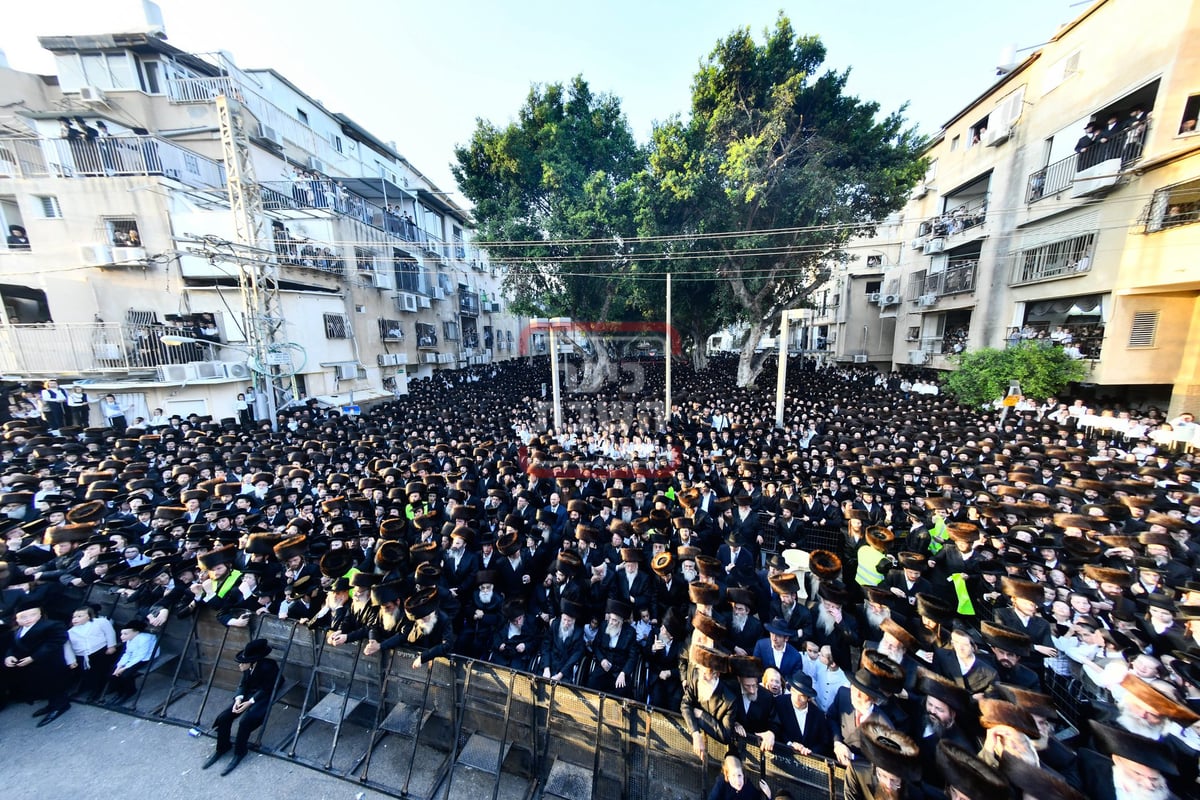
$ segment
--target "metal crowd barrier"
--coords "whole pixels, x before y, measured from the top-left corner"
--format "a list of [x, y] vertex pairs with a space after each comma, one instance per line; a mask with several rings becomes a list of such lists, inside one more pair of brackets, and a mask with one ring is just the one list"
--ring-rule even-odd
[[[700, 764], [679, 714], [477, 660], [450, 657], [413, 667], [414, 653], [399, 649], [365, 657], [361, 643], [329, 646], [324, 632], [264, 614], [244, 628], [223, 626], [209, 611], [170, 620], [160, 631], [159, 654], [144, 672], [136, 699], [123, 711], [203, 731], [232, 698], [241, 676], [233, 657], [251, 638], [264, 637], [271, 643], [282, 674], [267, 718], [252, 744], [258, 751], [347, 779], [392, 796], [429, 800], [458, 797], [523, 798], [666, 800], [705, 797], [718, 777], [726, 746], [710, 740], [707, 759]], [[823, 759], [766, 753], [750, 742], [743, 749], [748, 773], [805, 800], [836, 800], [842, 796], [843, 770]], [[101, 605], [116, 624], [136, 616], [135, 604], [116, 598]]]

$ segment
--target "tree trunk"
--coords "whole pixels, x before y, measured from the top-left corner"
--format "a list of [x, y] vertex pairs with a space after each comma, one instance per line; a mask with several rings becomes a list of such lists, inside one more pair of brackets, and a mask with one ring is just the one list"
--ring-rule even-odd
[[706, 349], [707, 341], [707, 337], [703, 332], [694, 330], [689, 333], [689, 337], [691, 344], [691, 362], [694, 371], [698, 373], [706, 369], [708, 365], [708, 358]]
[[737, 387], [742, 388], [749, 388], [754, 386], [757, 379], [762, 370], [766, 354], [756, 354], [755, 350], [762, 336], [768, 328], [767, 323], [763, 321], [757, 321], [749, 325], [746, 339], [741, 347], [737, 372]]
[[577, 375], [572, 365], [568, 365], [564, 387], [567, 393], [596, 393], [602, 389], [610, 376], [611, 362], [605, 341], [595, 342], [593, 348], [594, 356], [590, 357], [583, 353], [581, 374]]

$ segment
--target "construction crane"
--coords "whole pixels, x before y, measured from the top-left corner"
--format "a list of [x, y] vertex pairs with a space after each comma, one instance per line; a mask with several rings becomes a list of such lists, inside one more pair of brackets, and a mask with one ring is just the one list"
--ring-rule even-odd
[[[243, 308], [244, 330], [252, 360], [250, 365], [255, 375], [256, 393], [265, 397], [267, 413], [274, 431], [278, 428], [277, 411], [295, 396], [295, 371], [280, 369], [290, 361], [288, 346], [283, 340], [283, 318], [279, 292], [277, 263], [261, 254], [273, 252], [273, 239], [263, 226], [265, 220], [259, 187], [256, 181], [249, 135], [246, 129], [246, 115], [240, 102], [226, 95], [216, 97], [216, 108], [226, 171], [227, 192], [233, 217], [236, 242], [229, 258], [237, 270]], [[235, 252], [239, 249], [254, 255], [240, 258]]]

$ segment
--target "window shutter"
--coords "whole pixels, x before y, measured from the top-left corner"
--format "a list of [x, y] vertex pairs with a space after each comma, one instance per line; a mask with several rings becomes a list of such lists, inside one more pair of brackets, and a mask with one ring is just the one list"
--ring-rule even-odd
[[1134, 313], [1127, 347], [1134, 348], [1146, 348], [1154, 346], [1160, 311], [1139, 311]]

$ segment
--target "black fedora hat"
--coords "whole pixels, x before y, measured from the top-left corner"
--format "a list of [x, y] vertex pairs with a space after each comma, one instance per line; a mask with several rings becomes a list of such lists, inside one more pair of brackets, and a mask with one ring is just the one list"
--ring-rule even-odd
[[245, 648], [235, 655], [235, 660], [239, 663], [255, 663], [267, 657], [273, 649], [271, 644], [264, 638], [259, 638], [250, 641]]

